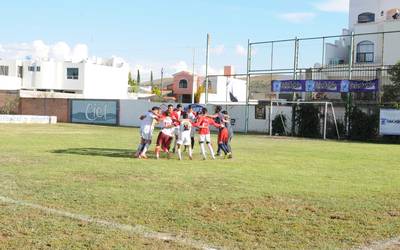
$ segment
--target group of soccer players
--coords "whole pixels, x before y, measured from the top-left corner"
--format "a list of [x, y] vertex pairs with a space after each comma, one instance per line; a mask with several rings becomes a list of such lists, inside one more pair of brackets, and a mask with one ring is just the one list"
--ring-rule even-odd
[[[184, 111], [182, 105], [178, 104], [175, 109], [173, 105], [168, 105], [168, 109], [163, 113], [160, 107], [155, 107], [138, 118], [141, 120], [140, 135], [141, 139], [136, 152], [135, 157], [141, 159], [147, 159], [147, 153], [152, 142], [153, 132], [156, 125], [161, 123], [161, 130], [158, 135], [156, 143], [155, 154], [158, 160], [160, 157], [160, 153], [165, 153], [169, 159], [172, 153], [177, 153], [180, 160], [183, 160], [182, 149], [188, 152], [189, 159], [193, 160], [193, 151], [195, 143], [195, 135], [197, 130], [202, 158], [205, 160], [207, 159], [206, 150], [207, 145], [211, 159], [216, 159], [211, 141], [210, 126], [213, 126], [219, 129], [218, 138], [218, 148], [217, 155], [221, 156], [223, 151], [226, 158], [232, 158], [232, 152], [230, 144], [233, 134], [230, 118], [226, 111], [222, 111], [222, 107], [216, 106], [215, 114], [210, 115], [207, 109], [203, 107], [200, 112], [196, 113], [190, 105], [186, 111]], [[174, 142], [172, 148], [171, 147], [172, 142]]]

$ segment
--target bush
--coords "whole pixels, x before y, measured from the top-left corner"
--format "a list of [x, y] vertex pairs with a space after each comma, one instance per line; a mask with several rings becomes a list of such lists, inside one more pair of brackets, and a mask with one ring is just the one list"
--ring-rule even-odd
[[4, 105], [1, 107], [0, 108], [0, 114], [5, 114], [7, 115], [12, 114], [16, 114], [18, 109], [19, 101], [18, 97], [13, 99], [10, 99], [6, 101]]
[[152, 89], [152, 93], [159, 97], [162, 97], [162, 93], [161, 89], [157, 87], [153, 87]]
[[[327, 126], [327, 138], [334, 139], [338, 139], [338, 137], [336, 127], [333, 120], [329, 122]], [[338, 130], [340, 138], [344, 138], [346, 134], [346, 129], [344, 124], [345, 123], [341, 121], [337, 121]]]
[[350, 139], [355, 140], [369, 140], [374, 139], [378, 136], [379, 124], [379, 112], [373, 112], [375, 113], [370, 115], [366, 113], [354, 106], [351, 110], [349, 118], [350, 122], [350, 126], [349, 133]]
[[304, 105], [300, 105], [296, 108], [295, 113], [295, 123], [298, 128], [298, 130], [297, 135], [302, 137], [317, 138], [321, 137], [320, 130], [321, 130], [320, 119], [320, 113], [319, 108], [312, 104], [306, 104]]
[[275, 135], [281, 135], [281, 136], [286, 134], [286, 129], [285, 131], [286, 123], [287, 119], [285, 115], [277, 115], [272, 122], [272, 134]]
[[201, 94], [205, 92], [205, 87], [204, 85], [200, 85], [197, 90], [194, 97], [195, 101], [195, 103], [200, 103], [200, 100]]

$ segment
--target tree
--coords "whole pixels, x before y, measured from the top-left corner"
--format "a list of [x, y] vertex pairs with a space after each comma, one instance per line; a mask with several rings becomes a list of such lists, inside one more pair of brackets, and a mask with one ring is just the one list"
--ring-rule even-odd
[[137, 71], [137, 80], [136, 81], [139, 86], [141, 82], [140, 73], [139, 68]]
[[201, 94], [204, 93], [205, 93], [205, 85], [203, 84], [204, 85], [199, 85], [195, 94], [194, 98], [195, 103], [200, 103]]
[[154, 82], [153, 75], [153, 71], [151, 71], [150, 78], [150, 82], [153, 89], [154, 87]]
[[400, 62], [398, 62], [398, 63], [391, 67], [388, 71], [392, 85], [387, 85], [383, 86], [384, 93], [382, 97], [382, 101], [385, 102], [399, 102], [400, 100]]
[[138, 87], [137, 83], [132, 77], [131, 71], [130, 73], [129, 71], [128, 78], [128, 84], [130, 87], [131, 92], [138, 92]]

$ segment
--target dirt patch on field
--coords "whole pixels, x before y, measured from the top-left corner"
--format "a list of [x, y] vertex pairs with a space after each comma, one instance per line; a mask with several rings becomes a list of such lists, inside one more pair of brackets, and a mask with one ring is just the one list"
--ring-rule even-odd
[[399, 250], [400, 248], [400, 237], [398, 238], [391, 239], [384, 241], [375, 242], [367, 246], [366, 246], [360, 248], [355, 249], [357, 250]]

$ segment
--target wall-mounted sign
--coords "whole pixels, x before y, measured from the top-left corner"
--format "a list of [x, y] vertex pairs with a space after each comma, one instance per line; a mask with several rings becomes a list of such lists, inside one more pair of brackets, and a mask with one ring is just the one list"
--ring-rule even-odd
[[400, 135], [400, 110], [388, 109], [381, 109], [380, 112], [380, 135]]
[[379, 81], [380, 80], [376, 79], [371, 81], [351, 80], [281, 80], [276, 80], [272, 81], [271, 87], [273, 92], [328, 92], [337, 93], [360, 92], [377, 92], [379, 89]]
[[113, 125], [118, 125], [118, 101], [112, 100], [71, 100], [71, 122], [74, 123], [96, 124]]
[[264, 105], [256, 105], [255, 108], [255, 119], [262, 120], [266, 120], [266, 106]]

